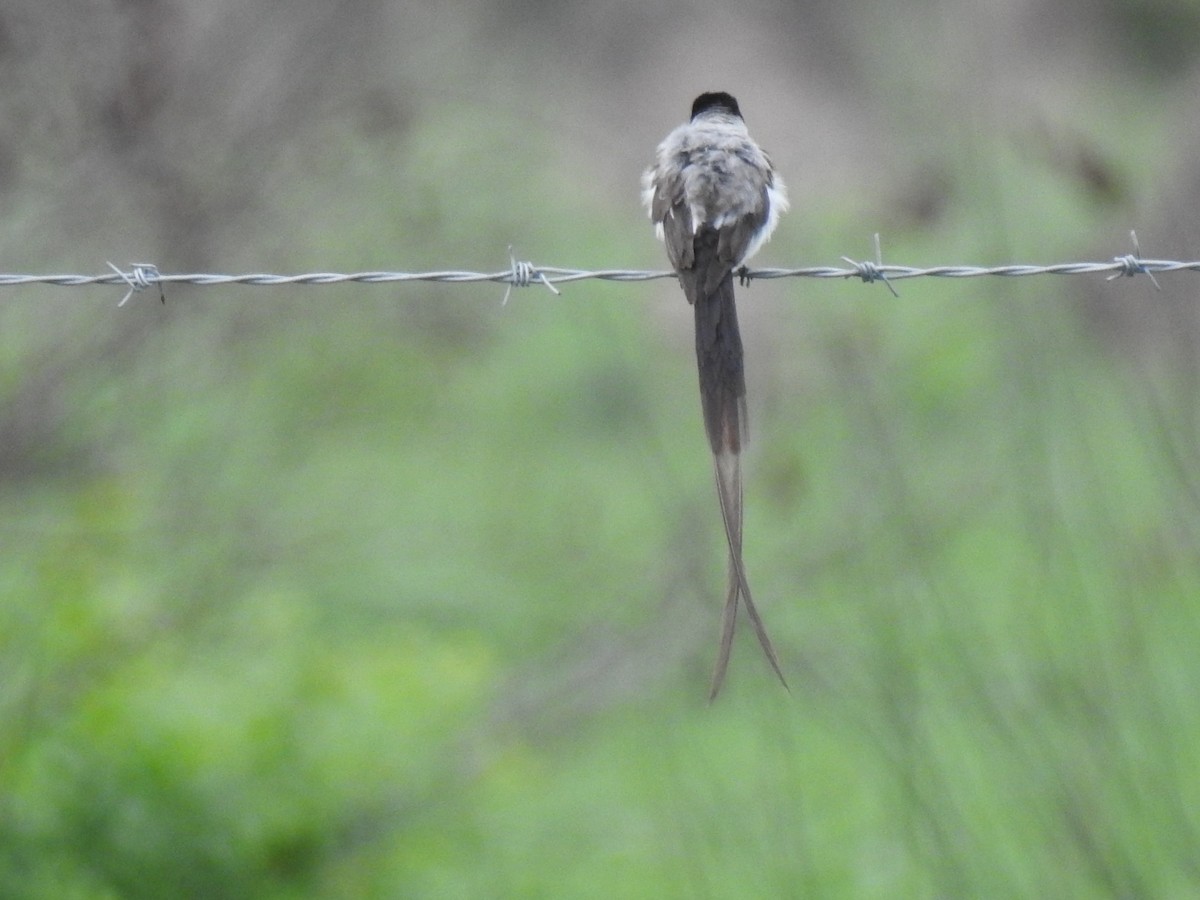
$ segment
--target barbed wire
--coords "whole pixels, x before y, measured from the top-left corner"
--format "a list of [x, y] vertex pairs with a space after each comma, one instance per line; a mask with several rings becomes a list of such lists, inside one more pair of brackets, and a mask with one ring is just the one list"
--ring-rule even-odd
[[[638, 282], [677, 277], [672, 270], [589, 270], [538, 265], [513, 258], [507, 271], [481, 272], [451, 270], [423, 272], [369, 271], [350, 273], [317, 272], [291, 275], [260, 273], [236, 274], [195, 273], [185, 274], [162, 273], [154, 263], [132, 263], [127, 271], [108, 262], [111, 272], [98, 275], [62, 274], [0, 274], [0, 286], [50, 285], [60, 287], [115, 285], [128, 288], [118, 306], [123, 306], [133, 294], [157, 285], [165, 303], [164, 286], [172, 284], [203, 286], [233, 285], [266, 286], [403, 283], [416, 281], [459, 284], [488, 282], [508, 285], [503, 302], [507, 302], [511, 288], [541, 284], [558, 295], [555, 285], [591, 279], [620, 282]], [[859, 262], [842, 256], [845, 266], [740, 269], [737, 273], [744, 284], [753, 280], [791, 278], [858, 279], [865, 283], [882, 282], [898, 297], [892, 282], [912, 278], [1022, 277], [1044, 275], [1107, 274], [1110, 281], [1123, 276], [1147, 275], [1156, 288], [1160, 287], [1153, 274], [1183, 271], [1200, 272], [1200, 261], [1178, 261], [1141, 258], [1136, 235], [1131, 233], [1135, 252], [1105, 261], [1070, 262], [1044, 265], [1006, 264], [993, 266], [947, 265], [921, 267], [883, 263], [876, 234], [876, 261]]]

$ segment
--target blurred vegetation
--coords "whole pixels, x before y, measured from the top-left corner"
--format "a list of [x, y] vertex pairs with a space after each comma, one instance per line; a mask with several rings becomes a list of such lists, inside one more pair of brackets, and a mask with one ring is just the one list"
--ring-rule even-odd
[[[1147, 279], [906, 280], [896, 301], [879, 285], [762, 281], [742, 293], [754, 440], [747, 458], [747, 564], [794, 690], [783, 694], [749, 640], [738, 640], [726, 695], [704, 705], [723, 589], [724, 550], [696, 401], [687, 309], [674, 285], [571, 284], [562, 295], [488, 287], [176, 288], [115, 308], [119, 290], [5, 289], [0, 325], [0, 896], [26, 898], [474, 896], [1182, 897], [1200, 892], [1199, 505], [1195, 283], [1181, 275]], [[0, 11], [0, 182], [3, 270], [101, 272], [103, 261], [153, 260], [166, 272], [502, 268], [508, 252], [549, 265], [664, 266], [636, 201], [639, 169], [700, 88], [731, 89], [792, 186], [794, 210], [760, 262], [814, 265], [869, 254], [869, 234], [883, 231], [885, 259], [915, 263], [1059, 262], [1123, 254], [1135, 226], [1147, 257], [1197, 257], [1200, 154], [1185, 126], [1197, 101], [1196, 9], [1185, 3], [914, 4], [902, 19], [868, 4], [747, 3], [738, 20], [702, 4], [686, 20], [651, 6], [463, 2], [451, 13], [372, 0], [336, 4], [100, 3], [71, 12], [23, 0]]]

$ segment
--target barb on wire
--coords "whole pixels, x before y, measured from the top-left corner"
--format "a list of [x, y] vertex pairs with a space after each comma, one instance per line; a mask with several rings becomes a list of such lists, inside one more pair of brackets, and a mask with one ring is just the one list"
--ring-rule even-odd
[[869, 284], [875, 281], [882, 281], [895, 298], [899, 299], [899, 294], [888, 279], [882, 260], [881, 241], [879, 232], [874, 234], [875, 262], [857, 262], [845, 256], [841, 257], [845, 262], [853, 267], [857, 276], [865, 283]]
[[118, 307], [122, 307], [134, 293], [139, 292], [153, 284], [158, 284], [160, 288], [160, 300], [165, 305], [165, 293], [162, 287], [159, 270], [155, 265], [144, 263], [133, 263], [131, 271], [127, 273], [119, 269], [110, 261], [106, 263], [112, 270], [129, 288], [122, 300], [118, 303]]
[[545, 274], [530, 262], [524, 261], [520, 262], [514, 257], [511, 245], [509, 249], [511, 267], [509, 280], [501, 305], [506, 306], [513, 286], [522, 287], [528, 287], [534, 280], [538, 280], [557, 296], [562, 293], [550, 283]]
[[1134, 251], [1134, 254], [1114, 258], [1114, 262], [1121, 265], [1122, 269], [1107, 277], [1105, 281], [1112, 281], [1117, 278], [1124, 276], [1132, 277], [1138, 274], [1146, 274], [1157, 291], [1162, 289], [1154, 277], [1153, 272], [1148, 269], [1145, 262], [1141, 258], [1141, 251], [1136, 231], [1130, 230], [1130, 236]]

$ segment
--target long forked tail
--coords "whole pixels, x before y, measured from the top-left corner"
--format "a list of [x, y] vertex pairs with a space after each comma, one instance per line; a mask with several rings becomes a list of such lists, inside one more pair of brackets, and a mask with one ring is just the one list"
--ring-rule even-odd
[[711, 285], [703, 273], [684, 286], [695, 309], [697, 359], [704, 421], [714, 459], [717, 488], [729, 551], [729, 573], [722, 622], [721, 642], [710, 688], [710, 702], [719, 694], [727, 670], [736, 624], [739, 598], [743, 599], [758, 640], [772, 668], [783, 685], [787, 687], [779, 662], [751, 596], [742, 561], [742, 488], [740, 453], [747, 431], [743, 353], [736, 315], [732, 273], [727, 271], [717, 284]]
[[786, 690], [790, 690], [765, 626], [753, 601], [742, 559], [742, 486], [739, 456], [735, 454], [717, 454], [714, 459], [717, 488], [729, 551], [729, 568], [726, 599], [722, 620], [722, 636], [710, 689], [709, 701], [713, 701], [721, 689], [729, 661], [735, 629], [739, 596], [744, 600], [746, 611], [761, 647], [772, 669]]

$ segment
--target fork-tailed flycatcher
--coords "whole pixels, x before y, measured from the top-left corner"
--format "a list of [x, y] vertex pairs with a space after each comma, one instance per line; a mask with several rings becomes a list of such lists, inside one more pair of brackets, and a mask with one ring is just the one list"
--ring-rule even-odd
[[711, 684], [709, 701], [718, 695], [727, 671], [740, 597], [766, 656], [778, 679], [787, 687], [780, 664], [752, 599], [742, 560], [743, 496], [739, 453], [748, 433], [742, 351], [734, 299], [734, 275], [771, 235], [781, 213], [788, 208], [785, 186], [768, 157], [750, 137], [734, 97], [723, 92], [701, 94], [693, 103], [690, 121], [674, 129], [658, 147], [655, 162], [643, 175], [643, 200], [695, 315], [696, 347], [703, 416], [714, 459], [717, 488], [729, 552], [729, 572], [720, 646]]

